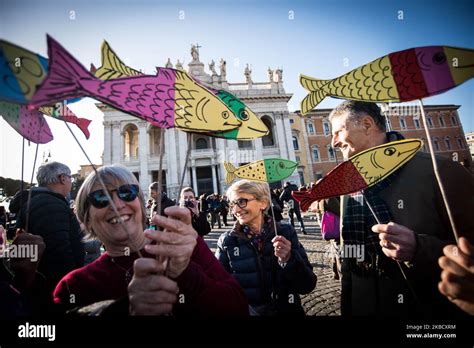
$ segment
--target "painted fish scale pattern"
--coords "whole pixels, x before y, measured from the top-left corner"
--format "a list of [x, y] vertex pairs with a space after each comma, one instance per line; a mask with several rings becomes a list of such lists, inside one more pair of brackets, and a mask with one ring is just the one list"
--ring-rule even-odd
[[392, 66], [392, 72], [400, 97], [400, 101], [408, 101], [422, 98], [428, 95], [428, 91], [421, 71], [418, 64], [415, 49], [406, 50], [389, 54], [390, 61]]
[[[107, 102], [109, 105], [118, 107], [130, 114], [144, 118], [154, 124], [164, 128], [169, 128], [174, 126], [174, 118], [164, 111], [170, 108], [166, 101], [168, 100], [173, 101], [168, 92], [172, 87], [172, 83], [163, 83], [161, 78], [153, 77], [138, 77], [136, 83], [131, 82], [125, 83], [122, 79], [118, 79], [99, 82], [98, 94], [97, 99], [103, 99], [100, 101]], [[148, 114], [143, 114], [147, 109], [152, 112]], [[125, 94], [126, 96], [122, 104], [121, 100]]]
[[397, 90], [391, 71], [390, 59], [386, 56], [375, 60], [365, 65], [353, 70], [338, 78], [333, 80], [324, 87], [324, 91], [328, 94], [350, 99], [357, 100], [384, 101], [398, 101], [399, 96]]
[[354, 188], [358, 188], [358, 190], [364, 189], [367, 185], [367, 184], [353, 164], [349, 160], [342, 165], [339, 165], [327, 174], [326, 178], [330, 178], [333, 180], [322, 180], [317, 187], [318, 187], [316, 194], [316, 200], [323, 198], [333, 197], [346, 194], [354, 191]]

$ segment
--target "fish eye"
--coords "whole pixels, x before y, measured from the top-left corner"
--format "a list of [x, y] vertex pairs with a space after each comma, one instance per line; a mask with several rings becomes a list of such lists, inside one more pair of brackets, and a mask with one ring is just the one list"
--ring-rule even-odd
[[244, 121], [248, 120], [249, 118], [248, 112], [246, 110], [242, 110], [240, 113], [240, 119]]
[[388, 148], [384, 150], [384, 154], [388, 156], [392, 156], [396, 151], [395, 148], [391, 147]]
[[280, 162], [278, 165], [279, 167], [283, 169], [284, 167], [285, 169], [285, 166], [283, 162]]
[[222, 112], [222, 116], [225, 120], [226, 119], [229, 117], [229, 113], [227, 111], [223, 111], [225, 112]]
[[444, 53], [442, 52], [437, 52], [433, 57], [433, 62], [436, 64], [441, 64], [445, 62], [446, 61], [446, 57]]

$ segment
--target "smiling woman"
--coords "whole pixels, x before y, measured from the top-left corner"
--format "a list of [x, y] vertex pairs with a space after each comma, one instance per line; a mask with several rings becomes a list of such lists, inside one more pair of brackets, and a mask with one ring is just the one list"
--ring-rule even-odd
[[221, 235], [218, 241], [216, 256], [227, 271], [234, 276], [244, 289], [251, 307], [251, 314], [261, 316], [284, 315], [304, 315], [299, 295], [311, 292], [316, 285], [316, 276], [313, 272], [304, 248], [298, 240], [295, 230], [291, 225], [287, 224], [274, 223], [266, 213], [270, 205], [269, 184], [247, 180], [240, 180], [229, 187], [227, 194], [230, 200], [229, 206], [237, 219], [233, 229]]
[[[153, 218], [153, 224], [165, 228], [167, 232], [144, 230], [146, 219], [144, 198], [136, 177], [125, 167], [114, 165], [102, 167], [88, 176], [78, 193], [76, 200], [76, 213], [79, 220], [85, 227], [90, 237], [98, 239], [104, 244], [106, 252], [96, 260], [84, 267], [69, 273], [59, 283], [54, 292], [54, 302], [66, 309], [78, 306], [86, 306], [103, 301], [127, 305], [118, 307], [124, 312], [136, 315], [166, 314], [172, 312], [177, 315], [224, 316], [243, 316], [248, 314], [247, 304], [242, 290], [234, 279], [221, 266], [207, 246], [202, 238], [198, 236], [191, 224], [191, 217], [187, 208], [171, 207], [165, 209], [170, 218], [157, 215]], [[177, 304], [178, 287], [186, 301]], [[159, 262], [156, 257], [161, 257], [164, 262]]]

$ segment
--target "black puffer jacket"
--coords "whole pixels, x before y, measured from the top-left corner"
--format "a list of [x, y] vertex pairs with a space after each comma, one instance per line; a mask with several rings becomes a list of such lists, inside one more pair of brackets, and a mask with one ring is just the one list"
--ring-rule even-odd
[[38, 269], [46, 278], [48, 285], [54, 287], [64, 275], [75, 269], [83, 266], [85, 254], [83, 242], [82, 243], [83, 236], [78, 222], [64, 197], [50, 190], [43, 188], [33, 188], [29, 208], [29, 215], [27, 211], [27, 201], [23, 202], [20, 213], [20, 227], [24, 228], [28, 217], [28, 232], [34, 234], [42, 236], [46, 247]]
[[[273, 245], [271, 241], [275, 235], [271, 226], [265, 225], [269, 230], [265, 239], [262, 253], [261, 254], [242, 231], [237, 223], [232, 230], [224, 233], [220, 237], [217, 245], [216, 256], [226, 270], [234, 276], [244, 290], [250, 305], [253, 307], [266, 306], [274, 308], [277, 315], [304, 315], [299, 294], [307, 294], [315, 288], [317, 279], [313, 271], [305, 250], [298, 240], [296, 233], [291, 225], [285, 224], [277, 224], [278, 235], [282, 235], [292, 243], [291, 257], [285, 267], [281, 268], [274, 254]], [[272, 302], [272, 293], [276, 294]]]

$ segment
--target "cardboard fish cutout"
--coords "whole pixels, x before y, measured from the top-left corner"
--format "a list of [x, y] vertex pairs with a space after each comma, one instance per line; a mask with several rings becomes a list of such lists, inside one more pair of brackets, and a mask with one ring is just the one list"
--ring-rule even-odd
[[[229, 107], [237, 118], [242, 124], [236, 129], [229, 131], [208, 133], [209, 136], [239, 140], [250, 140], [267, 135], [269, 130], [256, 114], [249, 109], [242, 101], [230, 93], [224, 90], [216, 90], [209, 88], [210, 92], [216, 95], [225, 105]], [[139, 76], [144, 74], [126, 65], [117, 55], [105, 40], [101, 49], [102, 59], [102, 64], [93, 74], [102, 80], [107, 80], [131, 76]], [[157, 67], [157, 75], [162, 68]]]
[[474, 76], [474, 50], [470, 49], [445, 46], [424, 46], [391, 53], [353, 70], [337, 78], [330, 80], [322, 80], [300, 74], [300, 82], [303, 87], [310, 92], [301, 103], [301, 114], [306, 114], [314, 108], [327, 96], [355, 100], [374, 102], [406, 102], [442, 93], [461, 84]]
[[312, 202], [337, 196], [344, 195], [360, 191], [368, 188], [383, 180], [413, 158], [417, 151], [423, 146], [423, 142], [418, 139], [407, 139], [388, 143], [368, 149], [352, 157], [348, 160], [338, 165], [332, 170], [317, 184], [310, 191], [293, 191], [292, 195], [300, 204], [302, 211], [306, 211]]
[[37, 54], [0, 39], [0, 100], [12, 103], [25, 104], [29, 101], [35, 93], [39, 84], [45, 79], [48, 71], [48, 63], [47, 59]]
[[65, 104], [58, 103], [58, 105], [54, 107], [50, 106], [44, 106], [37, 109], [44, 114], [59, 120], [74, 124], [81, 130], [88, 140], [90, 136], [90, 133], [88, 127], [92, 120], [77, 117], [73, 111]]
[[0, 102], [0, 114], [8, 124], [26, 139], [38, 144], [44, 144], [53, 140], [53, 135], [42, 113], [36, 109], [30, 110], [25, 106], [12, 103]]
[[48, 52], [50, 63], [48, 75], [36, 92], [31, 100], [31, 105], [38, 107], [67, 99], [89, 96], [115, 108], [145, 120], [161, 128], [184, 128], [197, 132], [222, 131], [231, 130], [240, 126], [241, 122], [237, 120], [229, 108], [205, 88], [197, 83], [184, 72], [173, 69], [161, 69], [159, 74], [155, 76], [136, 76], [103, 81], [90, 74], [77, 60], [58, 43], [52, 37], [48, 36]]
[[[46, 77], [48, 72], [48, 60], [40, 55], [0, 39], [0, 99], [11, 103], [24, 104], [29, 102], [39, 86]], [[45, 123], [45, 121], [37, 122], [38, 117], [42, 118], [41, 113], [77, 125], [88, 139], [90, 135], [88, 128], [91, 120], [79, 118], [67, 107], [60, 109], [53, 114], [53, 107], [46, 107], [40, 108], [39, 113], [29, 111], [25, 105], [18, 108], [13, 108], [22, 112], [17, 117], [23, 118], [34, 115], [35, 119], [31, 124], [36, 125]], [[38, 130], [38, 133], [44, 132], [44, 125], [42, 130]], [[70, 100], [69, 103], [76, 101]], [[27, 131], [31, 134], [32, 130]], [[59, 111], [64, 110], [64, 112]]]
[[227, 162], [224, 162], [224, 166], [226, 171], [226, 183], [229, 184], [237, 177], [242, 179], [246, 179], [270, 183], [282, 180], [290, 176], [297, 167], [298, 163], [290, 160], [275, 158], [271, 158], [253, 162], [236, 168], [231, 164]]

